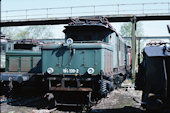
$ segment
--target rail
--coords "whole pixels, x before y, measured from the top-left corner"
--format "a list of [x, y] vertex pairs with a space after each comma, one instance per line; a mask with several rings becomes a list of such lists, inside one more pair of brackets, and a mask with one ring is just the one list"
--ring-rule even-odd
[[90, 16], [109, 15], [120, 15], [125, 14], [123, 15], [135, 14], [133, 15], [140, 14], [170, 14], [170, 2], [162, 2], [158, 3], [147, 3], [129, 4], [119, 4], [103, 5], [99, 5], [83, 6], [67, 7], [49, 8], [32, 9], [16, 10], [1, 11], [1, 21], [4, 22], [9, 22], [18, 20], [22, 20], [23, 21], [43, 19], [58, 18], [74, 17], [81, 16]]

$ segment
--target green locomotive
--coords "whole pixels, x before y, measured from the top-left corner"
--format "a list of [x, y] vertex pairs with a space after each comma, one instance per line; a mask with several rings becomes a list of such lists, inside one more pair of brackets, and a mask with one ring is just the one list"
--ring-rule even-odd
[[[106, 18], [99, 17], [97, 18], [83, 18], [75, 19], [65, 27], [64, 31], [65, 35], [65, 43], [57, 44], [51, 44], [43, 45], [41, 51], [41, 57], [39, 52], [35, 53], [25, 53], [21, 52], [19, 56], [18, 63], [18, 70], [16, 69], [15, 71], [21, 71], [22, 64], [20, 60], [21, 60], [24, 55], [27, 60], [30, 65], [25, 65], [29, 76], [20, 75], [20, 79], [24, 80], [24, 76], [28, 80], [35, 76], [42, 77], [43, 80], [48, 81], [48, 92], [52, 93], [56, 101], [60, 103], [73, 103], [90, 104], [98, 103], [96, 102], [120, 85], [121, 82], [125, 79], [127, 75], [130, 71], [131, 60], [130, 47], [126, 45], [123, 39], [109, 23]], [[10, 64], [8, 64], [6, 68], [8, 72], [3, 74], [4, 80], [9, 80], [10, 74], [8, 77], [4, 77], [6, 73], [9, 73], [9, 69], [8, 69], [13, 62]], [[37, 61], [33, 62], [36, 58], [42, 58]], [[7, 53], [9, 59], [12, 55]], [[19, 76], [16, 73], [14, 78]], [[18, 53], [13, 52], [14, 55]], [[26, 54], [29, 56], [25, 56]], [[9, 63], [10, 61], [6, 62]]]

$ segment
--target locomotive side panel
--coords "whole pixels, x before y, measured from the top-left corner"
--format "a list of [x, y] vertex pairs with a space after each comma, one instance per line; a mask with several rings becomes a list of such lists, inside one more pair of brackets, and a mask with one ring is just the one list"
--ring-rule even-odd
[[[41, 62], [41, 52], [24, 51], [9, 51], [7, 52], [6, 53], [6, 72], [31, 72], [32, 70], [32, 69], [36, 68], [36, 66], [37, 66], [38, 63]], [[37, 67], [38, 68], [40, 69], [37, 69], [37, 72], [32, 72], [35, 73], [41, 73], [41, 65], [38, 66], [40, 67]]]
[[[113, 47], [113, 63], [112, 61], [113, 65], [113, 69], [115, 72], [117, 68], [118, 69], [119, 66], [118, 61], [118, 51], [117, 53], [118, 49], [118, 42], [117, 44], [118, 38], [115, 33], [112, 33], [112, 38], [111, 42]], [[117, 69], [117, 71], [118, 71], [118, 70]]]
[[1, 73], [0, 77], [0, 81], [1, 80], [5, 82], [8, 81], [9, 83], [13, 81], [18, 83], [22, 83], [22, 82], [30, 80], [32, 76], [37, 75], [42, 73], [41, 66], [41, 52], [24, 51], [10, 51], [6, 52], [6, 65], [5, 72]]
[[112, 73], [113, 71], [113, 63], [112, 65], [113, 59], [113, 51], [107, 50], [106, 49], [104, 54], [105, 64], [105, 71], [104, 72], [108, 75]]

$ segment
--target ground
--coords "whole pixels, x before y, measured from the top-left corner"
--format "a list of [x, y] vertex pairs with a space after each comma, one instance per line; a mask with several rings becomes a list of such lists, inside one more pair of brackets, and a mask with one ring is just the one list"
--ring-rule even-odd
[[[132, 86], [129, 81], [125, 81], [123, 85], [122, 83], [122, 88], [117, 89], [110, 93], [107, 97], [102, 99], [100, 103], [95, 106], [93, 106], [91, 110], [88, 112], [93, 113], [112, 113], [110, 112], [118, 113], [123, 113], [121, 112], [129, 113], [133, 112], [142, 113], [145, 111], [141, 108], [140, 104], [138, 101], [140, 102], [141, 98], [141, 91], [136, 91]], [[23, 99], [17, 98], [16, 100], [12, 100], [11, 104], [4, 101], [2, 100], [6, 97], [2, 97], [1, 95], [1, 102], [4, 102], [2, 103], [1, 104], [1, 113], [67, 113], [67, 112], [71, 113], [78, 112], [79, 109], [76, 108], [76, 110], [71, 106], [57, 106], [56, 108], [52, 108], [48, 109], [46, 109], [50, 107], [46, 107], [46, 101], [43, 101], [43, 96], [31, 97]], [[8, 101], [10, 101], [9, 99]]]

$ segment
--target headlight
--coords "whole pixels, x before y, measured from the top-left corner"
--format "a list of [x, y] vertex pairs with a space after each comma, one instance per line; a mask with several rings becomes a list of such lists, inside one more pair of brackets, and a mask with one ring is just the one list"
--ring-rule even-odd
[[68, 44], [72, 44], [73, 43], [73, 39], [69, 38], [66, 40], [67, 45]]
[[47, 73], [50, 74], [52, 74], [54, 71], [54, 69], [50, 67], [47, 69]]
[[87, 72], [89, 73], [87, 74], [93, 74], [95, 70], [93, 69], [95, 68], [88, 68]]

